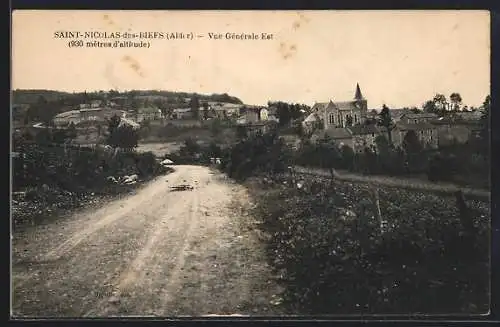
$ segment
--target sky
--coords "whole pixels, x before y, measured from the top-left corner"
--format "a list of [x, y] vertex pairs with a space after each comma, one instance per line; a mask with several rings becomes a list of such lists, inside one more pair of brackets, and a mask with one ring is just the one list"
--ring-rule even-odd
[[[380, 108], [384, 103], [391, 108], [419, 106], [439, 92], [448, 96], [454, 92], [460, 93], [466, 106], [480, 106], [490, 89], [490, 19], [488, 11], [450, 10], [446, 11], [164, 11], [38, 11], [16, 10], [12, 18], [12, 89], [47, 89], [65, 91], [76, 91], [149, 89], [203, 93], [226, 93], [238, 97], [246, 103], [258, 105], [277, 100], [311, 105], [316, 102], [347, 101], [354, 97], [356, 82], [360, 86], [369, 108]], [[194, 39], [148, 39], [149, 48], [109, 48], [69, 47], [69, 41], [88, 40], [55, 38], [55, 33], [68, 31], [91, 32], [152, 32], [193, 34]], [[273, 40], [215, 40], [209, 38], [209, 33], [228, 33], [273, 34]], [[127, 41], [123, 39], [97, 39], [97, 41]]]

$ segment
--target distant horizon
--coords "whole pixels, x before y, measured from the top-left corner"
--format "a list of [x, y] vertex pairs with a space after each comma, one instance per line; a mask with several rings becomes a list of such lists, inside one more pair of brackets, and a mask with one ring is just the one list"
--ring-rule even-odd
[[[419, 107], [436, 94], [443, 94], [448, 98], [451, 93], [460, 93], [464, 105], [479, 107], [490, 92], [490, 19], [488, 11], [471, 10], [311, 11], [59, 11], [16, 10], [12, 16], [12, 87], [16, 89], [44, 89], [65, 92], [88, 92], [103, 90], [159, 90], [204, 94], [227, 94], [237, 97], [247, 104], [264, 105], [269, 101], [280, 101], [312, 105], [317, 102], [346, 101], [353, 99], [357, 82], [370, 108], [381, 108], [384, 103], [390, 108]], [[54, 31], [88, 31], [90, 27], [97, 31], [173, 31], [185, 29], [205, 36], [195, 40], [152, 40], [150, 48], [68, 48], [68, 41], [54, 36]], [[265, 32], [275, 35], [272, 41], [210, 40], [207, 35], [212, 32], [258, 33]]]

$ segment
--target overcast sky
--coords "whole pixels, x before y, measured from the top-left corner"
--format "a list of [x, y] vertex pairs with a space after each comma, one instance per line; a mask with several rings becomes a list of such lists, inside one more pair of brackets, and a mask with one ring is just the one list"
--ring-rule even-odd
[[[456, 11], [304, 11], [300, 12], [212, 11], [199, 12], [179, 11], [174, 12], [128, 11], [19, 11], [13, 12], [12, 69], [12, 84], [14, 89], [48, 89], [68, 91], [151, 89], [207, 93], [227, 93], [238, 97], [248, 104], [265, 104], [269, 99], [310, 104], [315, 102], [349, 100], [353, 98], [356, 83], [359, 83], [370, 108], [378, 108], [385, 103], [390, 107], [419, 106], [436, 93], [450, 94], [459, 91], [465, 104], [479, 106], [490, 91], [490, 20], [488, 11]], [[56, 31], [189, 32], [205, 36], [194, 40], [151, 40], [150, 48], [68, 48], [68, 39], [53, 38]], [[273, 33], [275, 40], [209, 40], [208, 32], [221, 33]]]

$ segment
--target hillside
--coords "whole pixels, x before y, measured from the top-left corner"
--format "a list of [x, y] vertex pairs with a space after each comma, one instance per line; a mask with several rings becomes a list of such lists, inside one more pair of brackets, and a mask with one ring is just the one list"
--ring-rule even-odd
[[170, 103], [185, 102], [186, 99], [197, 96], [200, 101], [212, 101], [242, 104], [244, 103], [239, 98], [225, 94], [201, 94], [185, 92], [162, 91], [154, 90], [135, 90], [123, 92], [113, 91], [115, 90], [105, 91], [101, 91], [82, 93], [72, 93], [50, 90], [33, 90], [17, 89], [12, 92], [12, 103], [21, 104], [30, 104], [37, 103], [41, 96], [49, 102], [70, 98], [84, 98], [88, 100], [98, 99], [102, 99], [106, 97], [116, 97], [123, 96], [129, 98], [142, 98], [146, 97], [157, 98], [168, 98]]

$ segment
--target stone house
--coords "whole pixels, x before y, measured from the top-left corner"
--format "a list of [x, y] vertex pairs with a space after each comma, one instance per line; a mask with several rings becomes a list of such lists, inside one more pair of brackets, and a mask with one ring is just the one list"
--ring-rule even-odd
[[[215, 117], [223, 119], [227, 117], [227, 118], [231, 118], [236, 117], [240, 115], [240, 110], [244, 105], [240, 104], [226, 103], [214, 102], [208, 101], [208, 109], [210, 113], [209, 117], [215, 118]], [[200, 113], [204, 111], [204, 107], [199, 108]]]
[[432, 148], [437, 148], [439, 144], [438, 133], [436, 126], [430, 123], [426, 122], [406, 124], [401, 122], [395, 124], [395, 128], [391, 131], [392, 141], [395, 147], [403, 147], [403, 142], [406, 135], [409, 131], [414, 131], [416, 134], [419, 140], [424, 146], [428, 146]]
[[399, 122], [403, 123], [404, 124], [413, 124], [426, 123], [430, 123], [438, 118], [437, 114], [431, 113], [415, 113], [407, 112], [409, 113], [405, 113], [400, 117]]
[[174, 108], [171, 115], [172, 119], [189, 119], [193, 118], [193, 113], [191, 109], [192, 108]]
[[255, 135], [260, 132], [260, 133], [264, 134], [276, 128], [277, 124], [276, 122], [272, 121], [260, 121], [258, 122], [254, 122], [248, 123], [244, 122], [236, 124], [236, 128], [243, 128], [245, 129], [248, 136]]
[[163, 115], [162, 114], [161, 110], [155, 107], [143, 107], [138, 109], [137, 116], [137, 122], [139, 122], [147, 120], [156, 120], [161, 119]]
[[337, 128], [330, 128], [326, 130], [319, 130], [313, 134], [310, 140], [315, 143], [320, 139], [326, 136], [333, 141], [340, 147], [344, 146], [348, 146], [355, 151], [360, 153], [364, 151], [366, 148], [375, 149], [377, 136], [382, 135], [382, 131], [375, 125], [356, 125], [356, 126]]
[[356, 126], [348, 127], [353, 139], [353, 150], [357, 152], [363, 152], [367, 148], [374, 150], [376, 150], [376, 146], [377, 146], [375, 141], [378, 136], [382, 134], [382, 130], [375, 125], [358, 125]]
[[465, 143], [470, 140], [476, 137], [481, 129], [481, 127], [478, 120], [455, 120], [443, 118], [433, 122], [433, 125], [436, 127], [438, 135], [438, 142], [439, 146], [446, 146], [455, 143]]
[[82, 120], [81, 113], [80, 115], [80, 110], [71, 110], [69, 111], [63, 112], [56, 115], [53, 119], [54, 124], [57, 126], [65, 126], [70, 124], [71, 123], [77, 124], [81, 122]]
[[345, 145], [349, 146], [349, 147], [353, 148], [353, 138], [351, 132], [346, 128], [330, 128], [326, 130], [318, 130], [311, 136], [310, 140], [313, 144], [317, 143], [320, 139], [324, 139], [326, 137], [335, 142], [335, 144], [339, 146], [339, 148]]
[[79, 110], [81, 115], [82, 120], [88, 120], [92, 121], [93, 120], [99, 120], [99, 117], [102, 116], [103, 108], [88, 108], [84, 109], [81, 109]]

